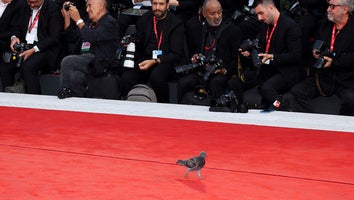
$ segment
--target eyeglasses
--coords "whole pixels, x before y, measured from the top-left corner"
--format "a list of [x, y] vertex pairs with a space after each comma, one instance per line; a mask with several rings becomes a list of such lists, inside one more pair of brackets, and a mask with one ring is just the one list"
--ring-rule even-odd
[[333, 10], [334, 8], [335, 10], [335, 7], [339, 6], [343, 6], [343, 5], [329, 4], [328, 3], [328, 7]]

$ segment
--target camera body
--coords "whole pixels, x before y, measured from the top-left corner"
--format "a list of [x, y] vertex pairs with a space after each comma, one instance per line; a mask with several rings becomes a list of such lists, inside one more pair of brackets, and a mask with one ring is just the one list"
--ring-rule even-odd
[[313, 66], [313, 68], [319, 69], [323, 68], [327, 61], [324, 58], [324, 56], [331, 57], [335, 56], [334, 55], [330, 50], [328, 47], [327, 43], [321, 40], [316, 40], [313, 46], [313, 49], [317, 52], [315, 53], [320, 54], [319, 58], [318, 58]]
[[27, 50], [31, 48], [28, 44], [24, 43], [17, 43], [13, 45], [13, 48], [18, 52], [14, 54], [13, 55], [12, 60], [17, 61], [15, 65], [16, 67], [20, 68], [24, 59], [25, 58], [18, 56], [22, 53]]
[[64, 5], [64, 9], [67, 11], [69, 11], [69, 10], [71, 6], [75, 6], [76, 5], [72, 2], [70, 2]]
[[249, 51], [251, 55], [252, 63], [255, 68], [260, 68], [262, 65], [262, 59], [258, 55], [260, 52], [259, 40], [257, 39], [247, 39], [243, 41], [240, 46], [241, 51]]
[[209, 110], [211, 111], [222, 112], [231, 112], [246, 113], [248, 112], [248, 108], [246, 105], [242, 104], [240, 104], [235, 93], [232, 91], [229, 92], [224, 94], [218, 99], [215, 99], [211, 100], [210, 105], [211, 106]]
[[200, 85], [196, 86], [194, 90], [194, 98], [200, 100], [205, 99], [208, 95], [207, 83], [211, 75], [214, 74], [217, 69], [223, 68], [223, 60], [219, 59], [214, 55], [207, 57], [201, 54], [198, 54], [197, 61], [196, 63], [189, 64], [175, 67], [175, 70], [177, 74], [188, 74], [195, 71], [199, 71], [199, 74], [201, 77], [200, 81], [199, 79]]
[[215, 56], [211, 56], [211, 57], [208, 61], [208, 65], [206, 65], [205, 72], [203, 74], [203, 80], [205, 81], [209, 80], [210, 76], [213, 74], [214, 74], [217, 69], [221, 69], [223, 66], [223, 61], [221, 59], [217, 59]]
[[236, 21], [237, 22], [241, 22], [239, 21], [245, 20], [245, 21], [249, 19], [249, 17], [254, 16], [255, 16], [255, 12], [253, 8], [249, 6], [245, 5], [242, 9], [243, 10], [235, 10], [232, 16], [232, 20]]
[[204, 66], [209, 62], [209, 58], [207, 58], [201, 54], [198, 54], [197, 58], [197, 62], [195, 63], [188, 64], [175, 67], [175, 70], [177, 74], [188, 74], [197, 70], [203, 70]]

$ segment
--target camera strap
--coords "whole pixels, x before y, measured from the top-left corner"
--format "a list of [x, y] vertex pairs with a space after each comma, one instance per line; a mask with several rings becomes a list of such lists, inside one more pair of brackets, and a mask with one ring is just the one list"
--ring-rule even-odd
[[316, 70], [315, 75], [315, 79], [317, 88], [320, 94], [325, 97], [326, 96], [331, 96], [333, 93], [335, 89], [335, 76], [333, 76], [331, 85], [331, 89], [329, 90], [330, 92], [328, 93], [324, 92], [324, 91], [321, 85], [320, 76], [320, 71], [318, 70]]

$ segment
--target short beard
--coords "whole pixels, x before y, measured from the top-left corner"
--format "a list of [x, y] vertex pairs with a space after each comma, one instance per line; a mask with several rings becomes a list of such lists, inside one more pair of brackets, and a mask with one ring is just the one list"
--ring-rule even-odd
[[155, 11], [158, 11], [156, 10], [154, 11], [153, 12], [154, 16], [158, 19], [162, 19], [166, 17], [167, 13], [167, 11], [163, 12], [165, 11], [161, 11], [159, 10], [161, 14], [161, 15], [155, 13]]
[[213, 20], [210, 20], [206, 19], [206, 20], [210, 26], [215, 27], [219, 26], [222, 22], [222, 18], [218, 24], [213, 23]]

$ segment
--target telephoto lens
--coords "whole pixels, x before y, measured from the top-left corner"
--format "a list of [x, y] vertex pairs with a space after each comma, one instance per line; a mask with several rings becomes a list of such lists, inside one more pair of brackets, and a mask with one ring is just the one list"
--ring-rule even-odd
[[126, 54], [123, 66], [127, 68], [134, 68], [134, 60], [135, 48], [135, 44], [134, 42], [130, 42], [127, 47]]

